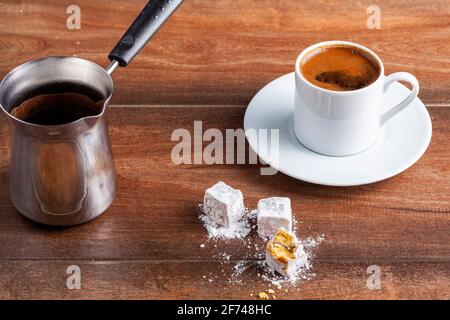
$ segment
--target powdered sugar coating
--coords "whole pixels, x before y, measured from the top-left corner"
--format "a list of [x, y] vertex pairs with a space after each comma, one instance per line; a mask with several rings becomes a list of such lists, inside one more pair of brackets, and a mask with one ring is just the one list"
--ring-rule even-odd
[[205, 191], [203, 210], [210, 220], [216, 224], [227, 228], [236, 223], [243, 217], [245, 209], [244, 208], [243, 195], [241, 191], [233, 188], [221, 181], [220, 181]]
[[283, 228], [288, 231], [292, 231], [292, 215], [291, 202], [289, 198], [285, 197], [270, 197], [258, 201], [257, 209], [258, 213], [257, 218], [258, 230], [258, 234], [263, 238], [270, 238], [275, 235], [279, 228]]

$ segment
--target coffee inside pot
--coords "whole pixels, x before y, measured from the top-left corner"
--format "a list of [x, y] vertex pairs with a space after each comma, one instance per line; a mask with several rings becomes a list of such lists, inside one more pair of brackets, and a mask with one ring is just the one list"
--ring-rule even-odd
[[11, 114], [15, 117], [25, 122], [40, 125], [61, 125], [73, 122], [86, 117], [100, 115], [105, 101], [101, 94], [90, 88], [83, 86], [67, 83], [61, 83], [38, 88], [35, 92], [28, 94], [29, 97], [12, 109]]

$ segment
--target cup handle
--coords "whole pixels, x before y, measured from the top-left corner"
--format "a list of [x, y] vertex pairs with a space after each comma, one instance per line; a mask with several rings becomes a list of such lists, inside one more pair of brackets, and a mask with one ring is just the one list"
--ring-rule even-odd
[[413, 100], [417, 97], [419, 90], [419, 83], [416, 77], [410, 73], [404, 72], [398, 72], [387, 76], [384, 84], [383, 93], [386, 93], [391, 84], [397, 81], [405, 81], [411, 84], [412, 90], [406, 98], [398, 104], [387, 111], [381, 116], [381, 126], [383, 126], [387, 121], [410, 105]]

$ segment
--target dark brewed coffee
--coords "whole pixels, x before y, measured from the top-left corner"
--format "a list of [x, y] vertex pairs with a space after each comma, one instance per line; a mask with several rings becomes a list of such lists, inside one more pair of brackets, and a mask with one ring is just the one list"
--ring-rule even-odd
[[369, 54], [357, 48], [349, 46], [331, 46], [317, 49], [306, 55], [301, 64], [301, 71], [306, 80], [319, 87], [330, 90], [339, 91], [357, 90], [366, 87], [375, 81], [378, 77], [380, 73], [380, 67]]
[[100, 114], [105, 100], [89, 93], [71, 92], [51, 92], [52, 90], [41, 90], [41, 92], [49, 91], [52, 93], [42, 93], [27, 99], [21, 103], [16, 107], [12, 109], [11, 114], [15, 117], [26, 122], [39, 125], [60, 125], [70, 123], [85, 117], [94, 116]]

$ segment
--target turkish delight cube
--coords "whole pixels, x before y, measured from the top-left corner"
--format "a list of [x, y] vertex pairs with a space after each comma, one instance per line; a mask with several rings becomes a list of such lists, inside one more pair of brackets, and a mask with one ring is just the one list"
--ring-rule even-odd
[[263, 238], [270, 238], [274, 236], [278, 230], [278, 229], [282, 227], [289, 231], [293, 230], [292, 229], [292, 217], [291, 202], [289, 198], [285, 197], [272, 197], [259, 200], [257, 207], [257, 219], [258, 231], [259, 235]]
[[266, 250], [266, 257], [265, 261], [267, 266], [284, 276], [290, 277], [294, 275], [299, 268], [307, 263], [307, 257], [302, 244], [297, 239], [295, 235], [283, 228], [280, 228], [274, 237], [268, 242]]
[[204, 198], [203, 209], [204, 213], [215, 223], [220, 226], [227, 227], [239, 221], [244, 216], [244, 208], [243, 195], [241, 191], [233, 188], [221, 181], [206, 190]]

